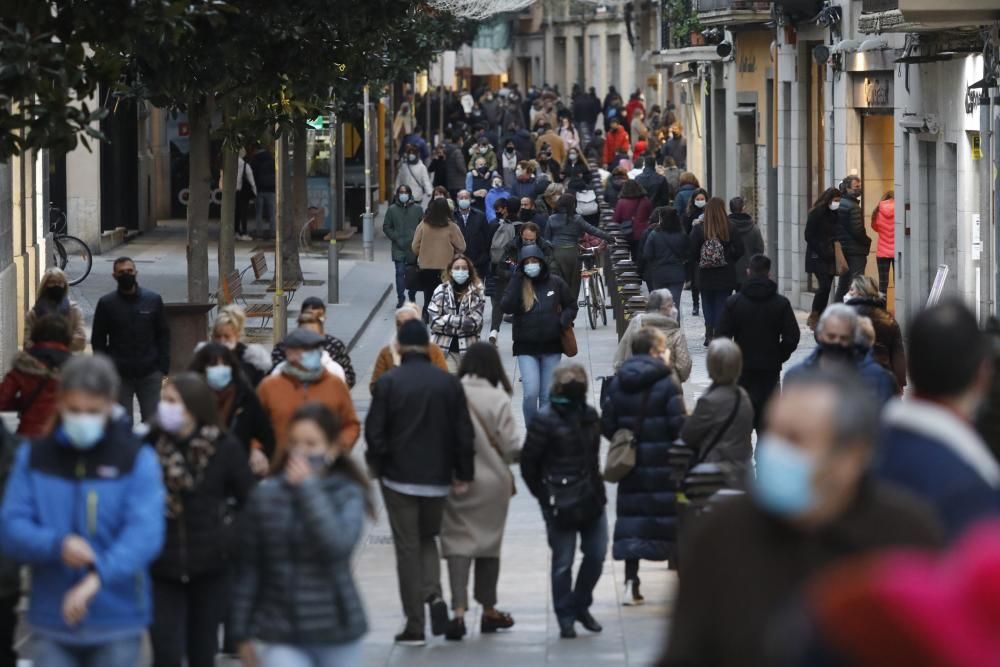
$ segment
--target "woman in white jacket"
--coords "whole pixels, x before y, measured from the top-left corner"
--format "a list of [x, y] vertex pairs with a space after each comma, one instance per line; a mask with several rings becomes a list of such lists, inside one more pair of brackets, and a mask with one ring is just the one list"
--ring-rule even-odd
[[400, 162], [396, 182], [396, 188], [406, 184], [411, 190], [413, 201], [425, 208], [429, 202], [432, 195], [433, 187], [427, 168], [420, 159], [419, 152], [416, 146], [408, 145]]
[[515, 421], [510, 396], [512, 388], [496, 349], [491, 344], [479, 342], [471, 345], [462, 361], [459, 372], [475, 434], [475, 474], [467, 492], [461, 495], [451, 494], [446, 503], [440, 533], [442, 555], [447, 561], [452, 594], [453, 617], [445, 635], [448, 640], [460, 640], [466, 633], [464, 615], [468, 608], [468, 582], [471, 569], [475, 565], [474, 597], [483, 607], [480, 630], [484, 634], [514, 626], [514, 618], [496, 608], [501, 547], [510, 499], [515, 491], [515, 482], [509, 467], [518, 457], [523, 434]]

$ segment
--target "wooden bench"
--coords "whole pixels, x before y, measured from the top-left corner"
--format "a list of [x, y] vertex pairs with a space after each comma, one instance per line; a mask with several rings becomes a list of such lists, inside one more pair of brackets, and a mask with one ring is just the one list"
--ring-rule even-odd
[[247, 302], [243, 292], [242, 271], [233, 271], [227, 275], [222, 282], [220, 303], [241, 305], [247, 317], [263, 319], [262, 327], [266, 327], [268, 321], [274, 317], [274, 306], [270, 303], [251, 304]]
[[251, 268], [253, 271], [255, 278], [255, 284], [266, 284], [269, 282], [262, 277], [268, 272], [268, 268], [265, 253], [259, 252], [251, 256]]

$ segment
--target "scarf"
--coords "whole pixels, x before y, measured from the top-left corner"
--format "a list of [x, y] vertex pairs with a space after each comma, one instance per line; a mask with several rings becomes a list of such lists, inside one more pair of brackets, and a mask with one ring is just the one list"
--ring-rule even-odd
[[216, 392], [219, 413], [225, 423], [231, 423], [232, 413], [235, 407], [236, 389], [236, 382], [233, 381], [221, 391]]
[[322, 375], [325, 369], [322, 366], [315, 371], [311, 371], [300, 368], [290, 362], [286, 361], [281, 368], [281, 372], [286, 375], [303, 383], [312, 383], [317, 381]]
[[180, 446], [169, 433], [161, 432], [155, 446], [160, 461], [167, 493], [166, 506], [166, 517], [176, 518], [183, 514], [183, 494], [190, 491], [202, 481], [205, 470], [215, 453], [215, 442], [221, 434], [220, 429], [214, 426], [203, 426], [193, 434], [184, 447]]

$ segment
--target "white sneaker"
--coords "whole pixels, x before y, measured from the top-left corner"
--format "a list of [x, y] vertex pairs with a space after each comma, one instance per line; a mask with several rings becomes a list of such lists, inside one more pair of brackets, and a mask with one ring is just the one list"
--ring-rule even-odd
[[623, 606], [639, 606], [644, 603], [644, 599], [639, 592], [638, 582], [630, 580], [626, 580], [624, 587], [624, 590], [622, 598], [623, 602]]
[[499, 334], [498, 330], [491, 330], [488, 339], [490, 344], [496, 347]]

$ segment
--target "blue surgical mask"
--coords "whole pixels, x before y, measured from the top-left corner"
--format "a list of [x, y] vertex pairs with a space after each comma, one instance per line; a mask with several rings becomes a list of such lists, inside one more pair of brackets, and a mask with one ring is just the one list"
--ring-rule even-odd
[[541, 271], [541, 264], [537, 263], [532, 263], [528, 264], [525, 264], [523, 268], [525, 274], [530, 278], [534, 278], [540, 275]]
[[216, 365], [205, 368], [206, 380], [211, 388], [217, 391], [221, 391], [231, 384], [233, 376], [233, 371], [231, 367], [227, 365]]
[[303, 352], [300, 363], [303, 368], [309, 371], [318, 371], [322, 366], [322, 351], [318, 349], [314, 349]]
[[468, 209], [471, 205], [471, 200], [467, 199], [458, 199], [458, 205], [460, 209]]
[[451, 274], [452, 278], [456, 284], [460, 285], [464, 285], [469, 279], [470, 275], [468, 270], [454, 270]]
[[399, 202], [405, 204], [410, 201], [410, 195], [405, 193], [399, 193], [398, 198]]
[[766, 435], [757, 443], [756, 458], [756, 477], [750, 480], [754, 498], [765, 510], [783, 517], [796, 517], [808, 512], [815, 504], [812, 482], [816, 466], [815, 457], [785, 440], [775, 436]]
[[89, 450], [98, 444], [104, 436], [107, 420], [107, 416], [103, 414], [77, 413], [62, 413], [62, 430], [72, 446], [79, 450]]

